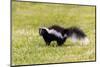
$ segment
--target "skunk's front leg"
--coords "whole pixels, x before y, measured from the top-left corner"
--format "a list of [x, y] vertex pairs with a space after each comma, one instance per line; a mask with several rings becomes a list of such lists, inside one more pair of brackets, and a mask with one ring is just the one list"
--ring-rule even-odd
[[51, 42], [52, 41], [45, 41], [47, 46], [49, 46]]
[[47, 46], [49, 46], [51, 42], [49, 39], [44, 38], [44, 40]]

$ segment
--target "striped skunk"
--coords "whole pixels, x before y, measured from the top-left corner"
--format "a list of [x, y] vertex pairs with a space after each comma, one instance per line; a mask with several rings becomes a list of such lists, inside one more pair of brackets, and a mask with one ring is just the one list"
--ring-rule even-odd
[[64, 28], [57, 25], [55, 25], [48, 27], [49, 28], [43, 27], [39, 28], [39, 32], [40, 36], [42, 36], [46, 44], [46, 45], [50, 45], [51, 41], [57, 41], [58, 46], [59, 46], [63, 45], [66, 40], [66, 39], [71, 37], [73, 42], [76, 42], [78, 38], [80, 40], [82, 40], [80, 41], [84, 44], [88, 44], [89, 41], [85, 33], [80, 29], [76, 27]]

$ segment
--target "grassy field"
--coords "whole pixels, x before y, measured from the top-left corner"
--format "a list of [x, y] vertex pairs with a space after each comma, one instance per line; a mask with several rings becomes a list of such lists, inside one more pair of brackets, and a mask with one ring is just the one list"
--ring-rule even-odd
[[[95, 7], [93, 6], [83, 6], [73, 5], [55, 4], [41, 3], [23, 2], [17, 2], [13, 1], [12, 4], [12, 65], [33, 64], [39, 64], [52, 63], [69, 62], [89, 61], [95, 61]], [[53, 25], [54, 24], [59, 25], [65, 27], [76, 26], [84, 30], [84, 31], [87, 35], [90, 40], [90, 43], [87, 45], [80, 45], [79, 42], [75, 43], [72, 43], [70, 38], [65, 42], [63, 46], [59, 47], [56, 46], [56, 42], [52, 42], [50, 46], [46, 46], [46, 45], [43, 39], [39, 36], [38, 29], [39, 27], [44, 26], [48, 27], [49, 26]]]

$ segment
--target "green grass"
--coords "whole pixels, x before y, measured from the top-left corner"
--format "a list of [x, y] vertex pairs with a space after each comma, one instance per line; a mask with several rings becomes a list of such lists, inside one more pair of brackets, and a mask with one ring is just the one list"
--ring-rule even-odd
[[[69, 62], [89, 61], [95, 61], [95, 7], [93, 6], [83, 6], [73, 5], [55, 4], [41, 3], [23, 2], [17, 2], [13, 1], [12, 4], [12, 65], [30, 64], [39, 64], [52, 63]], [[47, 27], [52, 25], [55, 24], [65, 27], [76, 26], [84, 30], [84, 31], [87, 35], [90, 40], [90, 43], [87, 45], [82, 45], [78, 43], [80, 42], [74, 43], [73, 44], [69, 38], [66, 42], [65, 42], [63, 46], [59, 47], [56, 46], [56, 42], [52, 42], [50, 46], [46, 46], [43, 39], [39, 36], [38, 29], [41, 26], [45, 26]]]

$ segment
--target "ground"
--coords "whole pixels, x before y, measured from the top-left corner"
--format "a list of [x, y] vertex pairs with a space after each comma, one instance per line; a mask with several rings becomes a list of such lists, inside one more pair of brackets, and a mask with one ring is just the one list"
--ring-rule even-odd
[[[95, 61], [95, 6], [85, 6], [75, 5], [59, 4], [41, 3], [23, 2], [17, 2], [13, 1], [12, 4], [12, 65], [16, 65], [37, 64], [54, 63], [68, 62], [72, 62], [89, 61]], [[56, 42], [52, 42], [50, 46], [46, 46], [46, 45], [42, 37], [40, 36], [39, 35], [39, 27], [44, 26], [48, 27], [49, 26], [50, 26], [54, 24], [59, 25], [66, 28], [72, 26], [76, 26], [80, 28], [86, 33], [88, 38], [89, 38], [90, 42], [88, 45], [82, 45], [78, 42], [76, 43], [72, 43], [71, 39], [69, 39], [65, 42], [63, 46], [59, 47], [58, 48]]]

